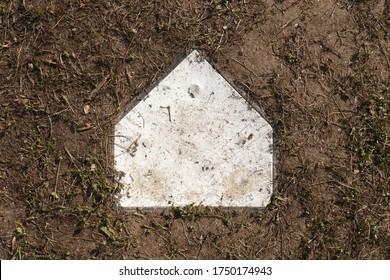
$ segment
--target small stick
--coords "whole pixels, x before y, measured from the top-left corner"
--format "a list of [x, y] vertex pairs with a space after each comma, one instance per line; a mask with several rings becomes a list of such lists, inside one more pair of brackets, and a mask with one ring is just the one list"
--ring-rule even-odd
[[57, 193], [57, 188], [59, 175], [60, 167], [61, 160], [59, 160], [56, 173], [56, 176], [54, 189], [54, 193]]
[[103, 87], [108, 81], [110, 77], [110, 74], [108, 74], [96, 85], [95, 89], [92, 90], [88, 98], [89, 100], [93, 100], [96, 96], [97, 94]]
[[129, 70], [126, 66], [125, 70], [127, 81], [130, 87], [132, 84], [132, 78], [130, 74]]
[[50, 127], [49, 136], [49, 140], [51, 140], [52, 136], [53, 125], [52, 122], [50, 115], [48, 116]]
[[64, 148], [70, 159], [72, 163], [75, 163], [75, 158], [73, 156], [65, 146]]

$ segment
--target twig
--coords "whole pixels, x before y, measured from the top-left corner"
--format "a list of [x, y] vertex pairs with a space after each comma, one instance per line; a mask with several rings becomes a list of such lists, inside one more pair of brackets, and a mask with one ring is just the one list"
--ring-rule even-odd
[[196, 259], [198, 260], [202, 249], [203, 247], [203, 243], [204, 239], [202, 234], [199, 238], [200, 239], [199, 244], [200, 244], [197, 254]]
[[142, 219], [146, 219], [146, 217], [142, 214], [135, 212], [132, 214], [137, 217], [141, 217]]
[[125, 69], [126, 76], [129, 86], [131, 86], [132, 85], [131, 76], [129, 71], [127, 67]]
[[65, 16], [65, 14], [60, 17], [60, 18], [55, 24], [52, 28], [53, 31], [62, 20]]
[[107, 82], [110, 76], [110, 74], [106, 75], [96, 86], [95, 89], [92, 90], [88, 98], [90, 100], [94, 99], [96, 96], [96, 95], [103, 87]]
[[75, 115], [76, 115], [75, 110], [74, 112], [73, 108], [66, 97], [63, 95], [61, 95], [62, 97], [65, 101], [68, 106], [73, 113]]
[[59, 175], [60, 167], [61, 160], [59, 160], [56, 173], [56, 176], [54, 189], [54, 193], [57, 193], [57, 188]]
[[243, 67], [247, 70], [253, 75], [258, 78], [258, 75], [256, 74], [243, 63], [234, 58], [231, 58], [231, 59]]
[[52, 136], [52, 131], [53, 127], [52, 122], [50, 115], [48, 117], [50, 126], [49, 137], [49, 142], [51, 140]]
[[283, 29], [289, 25], [294, 21], [300, 17], [304, 12], [305, 11], [301, 11], [301, 12], [297, 17], [293, 18], [288, 21], [282, 26], [281, 25], [281, 29]]
[[75, 159], [66, 147], [64, 147], [64, 148], [70, 159], [73, 164], [75, 164]]
[[379, 46], [381, 51], [385, 57], [387, 62], [387, 64], [390, 68], [390, 62], [386, 52], [388, 51], [386, 47], [384, 46], [379, 42]]

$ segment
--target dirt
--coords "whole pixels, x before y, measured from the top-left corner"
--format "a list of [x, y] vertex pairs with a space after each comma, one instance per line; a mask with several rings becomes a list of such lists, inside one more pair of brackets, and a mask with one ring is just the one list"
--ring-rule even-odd
[[[388, 259], [390, 255], [389, 217], [390, 181], [389, 131], [390, 55], [390, 1], [371, 0], [285, 1], [91, 1], [85, 0], [49, 1], [32, 1], [0, 0], [0, 258], [5, 259]], [[265, 209], [225, 209], [189, 206], [164, 210], [124, 212], [117, 206], [118, 189], [112, 156], [113, 126], [131, 101], [169, 72], [176, 63], [194, 48], [202, 49], [216, 68], [246, 92], [262, 109], [275, 130], [276, 175], [273, 202]]]

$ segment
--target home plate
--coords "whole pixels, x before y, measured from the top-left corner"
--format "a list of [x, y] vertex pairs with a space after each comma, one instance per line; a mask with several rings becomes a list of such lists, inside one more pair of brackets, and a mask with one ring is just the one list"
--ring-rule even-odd
[[123, 208], [157, 208], [175, 206], [196, 205], [230, 207], [264, 207], [269, 203], [273, 188], [273, 129], [256, 109], [204, 59], [198, 51], [193, 51], [167, 76], [161, 81], [118, 122], [115, 128], [114, 153], [116, 170], [121, 174], [120, 182], [123, 186], [120, 203]]

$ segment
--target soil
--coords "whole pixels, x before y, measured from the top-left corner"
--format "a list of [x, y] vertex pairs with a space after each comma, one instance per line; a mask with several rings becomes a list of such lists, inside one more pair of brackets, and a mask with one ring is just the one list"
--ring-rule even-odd
[[[389, 124], [390, 62], [390, 0], [260, 1], [138, 1], [41, 0], [33, 1], [0, 0], [0, 258], [5, 259], [390, 259], [389, 213], [390, 185]], [[202, 49], [214, 67], [247, 93], [262, 109], [274, 128], [276, 163], [275, 193], [269, 206], [263, 210], [228, 209], [190, 206], [161, 210], [124, 212], [118, 207], [116, 195], [119, 189], [113, 167], [112, 146], [114, 124], [131, 102], [170, 71], [173, 65], [194, 48]]]

